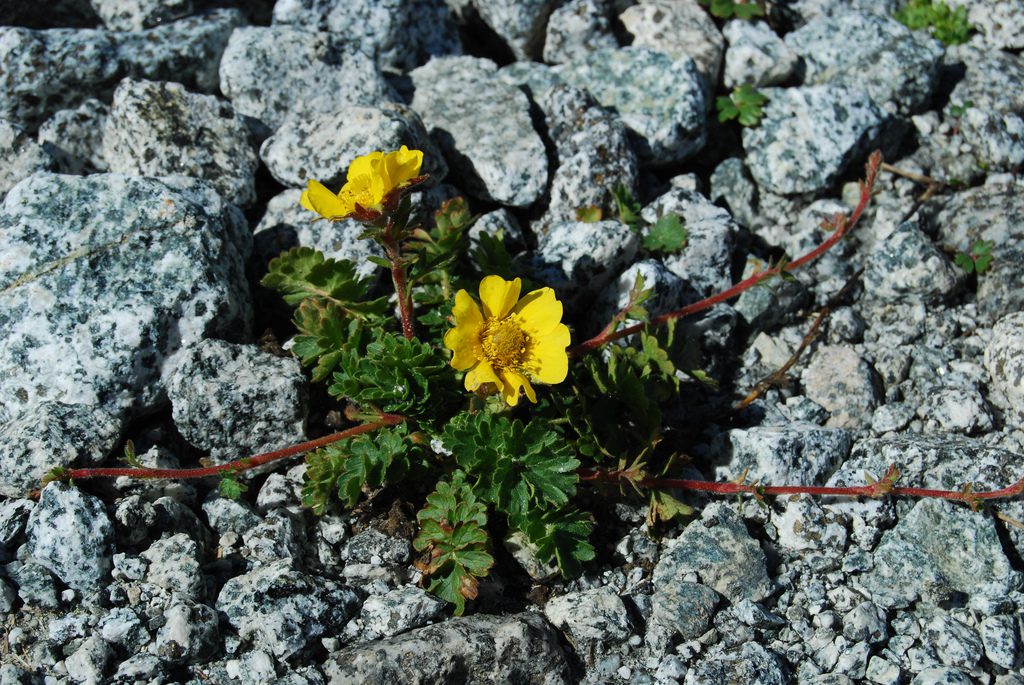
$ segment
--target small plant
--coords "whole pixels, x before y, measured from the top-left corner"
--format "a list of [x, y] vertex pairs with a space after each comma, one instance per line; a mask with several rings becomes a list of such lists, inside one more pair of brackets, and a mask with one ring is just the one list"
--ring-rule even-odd
[[989, 241], [977, 239], [971, 247], [969, 252], [957, 252], [954, 258], [954, 262], [964, 270], [967, 274], [976, 273], [980, 275], [986, 272], [991, 264], [992, 258], [991, 251], [994, 245], [994, 241]]
[[946, 45], [956, 45], [966, 43], [975, 29], [967, 20], [967, 9], [963, 6], [952, 8], [942, 0], [908, 0], [906, 5], [893, 14], [894, 18], [913, 30], [927, 29], [932, 36]]
[[708, 7], [711, 14], [715, 17], [728, 20], [734, 18], [745, 20], [766, 16], [762, 2], [755, 0], [700, 0], [700, 4]]
[[716, 98], [716, 105], [719, 123], [736, 119], [740, 125], [750, 127], [758, 125], [763, 115], [762, 105], [768, 100], [767, 96], [753, 88], [750, 84], [744, 84], [733, 89], [730, 95]]
[[686, 247], [688, 240], [688, 233], [680, 217], [675, 214], [667, 214], [660, 217], [655, 223], [651, 224], [642, 217], [640, 206], [627, 187], [619, 185], [611, 191], [621, 221], [635, 230], [643, 233], [643, 245], [647, 250], [669, 254], [678, 252]]

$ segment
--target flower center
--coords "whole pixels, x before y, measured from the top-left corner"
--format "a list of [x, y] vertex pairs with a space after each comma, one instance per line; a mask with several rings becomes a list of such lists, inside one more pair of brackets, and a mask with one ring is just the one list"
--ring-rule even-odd
[[482, 337], [482, 346], [484, 354], [490, 364], [497, 369], [515, 368], [519, 367], [531, 343], [530, 336], [524, 332], [517, 321], [512, 317], [507, 317], [499, 321], [491, 321], [486, 324]]

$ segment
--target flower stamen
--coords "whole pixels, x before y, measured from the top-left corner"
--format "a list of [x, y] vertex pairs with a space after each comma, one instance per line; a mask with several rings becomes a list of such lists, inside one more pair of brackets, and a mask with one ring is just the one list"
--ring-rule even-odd
[[503, 370], [509, 368], [517, 370], [521, 368], [522, 362], [527, 356], [531, 342], [531, 338], [522, 328], [519, 322], [510, 316], [501, 320], [488, 322], [485, 326], [481, 338], [484, 355], [494, 368]]

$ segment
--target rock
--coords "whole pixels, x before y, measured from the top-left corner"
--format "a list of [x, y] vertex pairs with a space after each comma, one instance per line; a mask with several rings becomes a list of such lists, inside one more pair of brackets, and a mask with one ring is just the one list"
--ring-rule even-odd
[[956, 289], [963, 277], [959, 272], [918, 227], [913, 221], [900, 224], [892, 234], [873, 249], [867, 260], [864, 276], [864, 287], [867, 294], [876, 299], [886, 301], [919, 298], [931, 303], [948, 298]]
[[973, 685], [974, 681], [967, 675], [956, 669], [941, 667], [928, 667], [919, 672], [911, 681], [909, 685]]
[[23, 534], [29, 516], [35, 505], [34, 500], [27, 499], [8, 499], [0, 503], [0, 555], [4, 552], [5, 548], [10, 548]]
[[95, 466], [102, 462], [120, 441], [122, 424], [119, 418], [101, 407], [45, 401], [32, 412], [23, 417], [6, 423], [0, 430], [0, 493], [12, 497], [17, 497], [39, 487], [43, 478], [51, 469], [60, 468]]
[[[814, 500], [806, 496], [792, 497], [784, 502], [784, 509], [780, 514], [772, 510], [771, 520], [778, 533], [777, 545], [790, 550], [798, 551], [812, 551], [832, 556], [841, 555], [846, 548], [847, 532], [843, 519], [827, 512]], [[790, 484], [792, 480], [781, 480], [774, 482]]]
[[[684, 280], [667, 269], [664, 264], [654, 259], [646, 259], [634, 263], [619, 276], [616, 282], [608, 286], [599, 298], [593, 309], [597, 313], [593, 321], [595, 333], [601, 329], [628, 304], [630, 293], [638, 277], [643, 277], [644, 288], [653, 290], [651, 299], [647, 300], [643, 305], [652, 317], [657, 316], [682, 307], [686, 301], [693, 301], [697, 299]], [[631, 319], [626, 319], [630, 324], [635, 322]]]
[[960, 119], [960, 128], [965, 143], [971, 147], [980, 167], [987, 172], [1010, 172], [1024, 164], [1024, 119], [1015, 114], [994, 112], [973, 107], [968, 107]]
[[596, 50], [565, 64], [560, 74], [565, 81], [578, 88], [586, 89], [602, 106], [614, 109], [635, 137], [634, 142], [640, 161], [660, 165], [681, 162], [697, 153], [706, 142], [706, 114], [710, 105], [705, 92], [705, 84], [694, 60], [685, 57], [675, 60], [663, 53], [648, 48], [632, 47]]
[[878, 656], [872, 656], [869, 660], [865, 675], [869, 681], [881, 685], [897, 685], [902, 681], [900, 667], [890, 661]]
[[676, 637], [685, 640], [695, 640], [708, 631], [716, 607], [720, 601], [720, 595], [710, 588], [702, 584], [682, 581], [677, 577], [664, 577], [663, 582], [656, 585], [651, 597], [652, 612], [647, 624], [645, 642], [654, 655], [668, 652]]
[[8, 564], [4, 567], [5, 575], [17, 586], [17, 595], [26, 606], [50, 609], [56, 609], [59, 605], [56, 584], [53, 577], [46, 567], [29, 559], [25, 563], [17, 561]]
[[553, 625], [566, 633], [578, 650], [586, 650], [588, 645], [600, 645], [604, 646], [621, 643], [627, 639], [632, 631], [626, 608], [618, 594], [608, 586], [591, 590], [569, 593], [550, 599], [544, 608], [544, 614]]
[[671, 1], [667, 0], [647, 0], [643, 3], [627, 7], [618, 17], [627, 31], [633, 35], [632, 45], [649, 48], [662, 52], [677, 60], [687, 56], [693, 59], [709, 85], [717, 83], [724, 50], [724, 40], [710, 15], [694, 0]]
[[392, 682], [449, 682], [454, 679], [469, 682], [511, 682], [541, 685], [556, 685], [571, 682], [569, 664], [559, 645], [556, 631], [539, 614], [523, 613], [507, 616], [479, 615], [454, 619], [367, 645], [357, 644], [331, 654], [322, 668], [329, 684], [361, 683], [368, 685], [381, 685]]
[[552, 176], [549, 201], [546, 213], [535, 225], [535, 231], [552, 222], [576, 220], [578, 210], [589, 207], [598, 207], [604, 216], [613, 216], [616, 208], [611, 189], [620, 186], [632, 193], [636, 191], [638, 176], [637, 159], [629, 142], [625, 126], [617, 116], [599, 106], [587, 92], [561, 84], [534, 96], [544, 114], [548, 134], [556, 148], [558, 164]]
[[832, 412], [826, 426], [854, 429], [862, 428], [870, 423], [872, 413], [880, 399], [874, 372], [853, 348], [845, 346], [831, 346], [826, 345], [818, 348], [801, 377], [805, 395]]
[[112, 683], [127, 685], [131, 683], [146, 682], [157, 682], [167, 677], [160, 659], [152, 654], [144, 653], [138, 653], [130, 656], [119, 664], [117, 669], [112, 678]]
[[[944, 52], [942, 44], [920, 32], [913, 32], [895, 19], [872, 13], [854, 11], [815, 19], [785, 36], [785, 43], [803, 59], [806, 71], [803, 83], [810, 85], [825, 83], [864, 90], [876, 105], [889, 111], [913, 112], [922, 110], [929, 104], [938, 81], [939, 66]], [[836, 36], [842, 36], [843, 40], [837, 41]]]
[[240, 554], [254, 566], [262, 564], [270, 564], [283, 560], [289, 561], [294, 567], [301, 567], [303, 556], [303, 547], [305, 540], [305, 532], [300, 518], [283, 509], [270, 512], [265, 519], [242, 535], [244, 546]]
[[407, 71], [421, 65], [432, 57], [461, 54], [461, 47], [458, 32], [451, 9], [443, 0], [417, 0], [411, 3], [400, 0], [287, 0], [276, 2], [273, 9], [273, 24], [358, 37], [352, 44], [383, 69]]
[[281, 561], [259, 567], [252, 571], [229, 579], [218, 596], [216, 609], [224, 614], [243, 640], [250, 640], [269, 650], [276, 658], [285, 659], [301, 649], [310, 641], [330, 631], [337, 630], [352, 617], [358, 604], [358, 598], [352, 590], [333, 580], [292, 570], [288, 561]]
[[203, 503], [202, 508], [211, 527], [221, 536], [230, 531], [240, 536], [257, 525], [261, 522], [260, 516], [245, 503], [239, 501], [217, 497]]
[[249, 140], [249, 133], [243, 120], [228, 103], [214, 96], [190, 93], [177, 83], [126, 80], [117, 87], [104, 130], [103, 153], [110, 171], [140, 176], [160, 176], [180, 174], [206, 180], [229, 201], [240, 206], [251, 205], [255, 200], [255, 175], [259, 160]]
[[783, 685], [787, 680], [779, 656], [756, 643], [748, 643], [737, 649], [725, 651], [720, 654], [712, 654], [702, 659], [688, 671], [684, 685], [699, 685], [703, 683], [714, 683], [722, 685], [742, 685], [755, 682], [765, 685]]
[[516, 60], [538, 59], [542, 54], [546, 23], [550, 14], [558, 3], [554, 0], [491, 0], [475, 4], [478, 13], [483, 22], [503, 40], [511, 50]]
[[570, 61], [594, 50], [617, 47], [617, 42], [612, 31], [609, 19], [605, 11], [604, 3], [599, 0], [569, 0], [555, 9], [548, 18], [543, 51], [543, 61], [549, 64], [558, 64]]
[[523, 230], [519, 222], [511, 212], [504, 208], [500, 208], [480, 215], [467, 232], [471, 245], [475, 248], [481, 244], [481, 234], [485, 233], [496, 238], [500, 232], [506, 249], [511, 255], [522, 251], [525, 247], [525, 240]]
[[398, 150], [402, 145], [424, 151], [422, 173], [430, 175], [432, 185], [443, 180], [447, 173], [447, 166], [440, 152], [429, 136], [418, 115], [406, 105], [395, 103], [382, 103], [375, 106], [339, 106], [335, 112], [301, 112], [287, 119], [260, 147], [260, 156], [273, 176], [285, 186], [304, 188], [309, 179], [316, 179], [333, 190], [344, 184], [349, 166], [357, 157], [376, 151]]
[[145, 577], [146, 582], [156, 585], [187, 600], [200, 601], [205, 594], [205, 579], [201, 570], [196, 542], [182, 532], [153, 542], [146, 551], [140, 555], [149, 562]]
[[0, 199], [4, 196], [12, 187], [25, 178], [39, 171], [52, 171], [56, 169], [56, 161], [47, 149], [37, 143], [20, 127], [8, 121], [0, 120]]
[[782, 84], [792, 78], [799, 64], [799, 56], [765, 23], [734, 19], [727, 22], [723, 29], [723, 34], [729, 45], [725, 53], [724, 83], [727, 88], [734, 88], [747, 83], [757, 88]]
[[43, 489], [39, 502], [30, 515], [26, 530], [27, 550], [29, 557], [56, 575], [63, 583], [76, 590], [87, 593], [101, 589], [110, 581], [109, 575], [112, 565], [113, 527], [102, 502], [95, 497], [85, 494], [73, 486], [55, 482]]
[[441, 148], [457, 180], [471, 195], [516, 207], [526, 207], [540, 198], [547, 182], [548, 164], [543, 142], [533, 127], [529, 114], [529, 102], [523, 92], [502, 82], [496, 75], [497, 66], [489, 60], [470, 57], [435, 58], [410, 74], [416, 89], [412, 104]]
[[843, 636], [852, 641], [865, 641], [873, 645], [887, 640], [889, 636], [886, 615], [878, 606], [868, 600], [857, 605], [843, 616]]
[[984, 110], [1020, 114], [1024, 109], [1024, 95], [1020, 89], [1024, 84], [1024, 60], [1020, 56], [997, 50], [982, 50], [972, 46], [966, 45], [949, 49], [952, 62], [959, 63], [964, 70], [963, 78], [955, 84], [950, 95], [950, 102], [962, 105], [970, 102], [972, 107]]
[[1013, 425], [1020, 427], [1024, 426], [1024, 346], [1024, 312], [1015, 312], [1002, 317], [992, 329], [992, 334], [984, 353], [984, 363], [994, 390], [993, 397], [1005, 410], [1005, 419]]
[[64, 663], [68, 674], [73, 681], [83, 683], [97, 683], [102, 681], [104, 671], [109, 660], [114, 656], [111, 647], [98, 635], [94, 634], [84, 640], [76, 650], [65, 659]]
[[323, 112], [333, 112], [341, 102], [351, 105], [377, 105], [397, 99], [373, 61], [339, 36], [287, 26], [253, 27], [240, 27], [232, 33], [220, 63], [220, 87], [236, 111], [274, 131], [287, 116], [299, 110]]
[[367, 598], [362, 607], [360, 618], [363, 625], [363, 639], [374, 640], [391, 637], [423, 626], [440, 617], [444, 610], [446, 604], [436, 597], [417, 587], [408, 586], [393, 590], [384, 595], [375, 595]]
[[972, 27], [980, 32], [983, 44], [995, 48], [1010, 50], [1024, 48], [1024, 3], [1019, 0], [952, 0], [949, 4], [953, 8], [966, 7], [966, 20]]
[[215, 458], [228, 460], [284, 447], [304, 440], [307, 405], [306, 380], [297, 359], [276, 357], [251, 345], [240, 345], [209, 339], [187, 348], [183, 353], [178, 367], [168, 384], [168, 396], [172, 404], [175, 425], [186, 439]]
[[301, 189], [289, 189], [271, 198], [268, 203], [266, 211], [253, 233], [254, 247], [253, 261], [260, 273], [265, 273], [269, 261], [291, 248], [301, 246], [310, 247], [320, 251], [329, 259], [346, 259], [354, 262], [358, 277], [374, 280], [379, 276], [382, 268], [368, 260], [369, 256], [384, 256], [379, 244], [372, 240], [358, 238], [366, 229], [357, 221], [351, 218], [335, 223], [318, 220], [315, 214], [300, 206]]
[[1011, 670], [1019, 668], [1023, 659], [1020, 645], [1021, 625], [1019, 617], [1007, 615], [985, 617], [980, 624], [980, 630], [986, 658], [998, 666]]
[[986, 401], [978, 390], [957, 387], [941, 389], [928, 394], [924, 402], [917, 410], [917, 416], [928, 422], [934, 422], [941, 431], [963, 433], [969, 435], [988, 432], [993, 429], [993, 420]]
[[964, 623], [948, 615], [935, 615], [924, 627], [923, 639], [927, 645], [934, 650], [943, 664], [963, 669], [968, 671], [974, 668], [981, 659], [983, 651], [982, 640], [977, 631]]
[[709, 199], [715, 203], [723, 203], [728, 209], [734, 221], [747, 228], [755, 222], [757, 202], [757, 188], [744, 164], [742, 159], [733, 156], [721, 162], [713, 171], [710, 181], [711, 188]]
[[833, 85], [816, 85], [781, 89], [765, 89], [764, 93], [769, 99], [764, 108], [764, 115], [758, 127], [744, 127], [742, 133], [743, 147], [747, 152], [746, 165], [760, 189], [783, 195], [817, 192], [826, 190], [851, 162], [859, 158], [876, 145], [880, 130], [885, 118], [881, 110], [861, 91]]
[[116, 31], [138, 31], [187, 16], [195, 10], [193, 0], [89, 0], [92, 6], [107, 28]]
[[900, 402], [896, 402], [878, 406], [871, 417], [871, 429], [877, 433], [882, 433], [902, 430], [915, 417], [915, 410], [913, 406]]
[[551, 559], [541, 559], [538, 547], [532, 543], [526, 535], [520, 531], [513, 531], [503, 542], [505, 548], [529, 577], [538, 582], [543, 582], [551, 580], [559, 574], [559, 570], [556, 561]]
[[80, 175], [108, 171], [108, 165], [103, 156], [103, 133], [109, 108], [105, 103], [95, 99], [87, 99], [73, 109], [60, 110], [40, 125], [38, 133], [38, 141], [54, 158], [61, 173]]
[[368, 528], [348, 540], [343, 548], [342, 555], [345, 560], [351, 562], [364, 562], [378, 565], [382, 563], [391, 564], [404, 564], [410, 559], [412, 551], [409, 542], [403, 539], [388, 536], [372, 528]]
[[732, 429], [722, 434], [713, 441], [710, 451], [716, 464], [715, 475], [716, 480], [733, 480], [744, 474], [749, 481], [767, 484], [821, 485], [848, 456], [852, 442], [850, 433], [840, 428], [824, 428], [810, 423], [794, 423], [781, 426], [755, 426], [748, 429]]
[[212, 607], [181, 598], [175, 598], [163, 612], [164, 622], [157, 633], [155, 646], [156, 652], [161, 658], [174, 663], [187, 663], [198, 660], [206, 660], [218, 651], [220, 638], [217, 612]]
[[36, 415], [34, 408], [45, 400], [97, 406], [119, 417], [144, 413], [164, 403], [164, 375], [174, 370], [181, 347], [209, 335], [239, 336], [247, 331], [251, 315], [243, 264], [251, 241], [244, 218], [237, 209], [225, 204], [207, 184], [183, 178], [163, 181], [111, 175], [80, 177], [37, 174], [11, 190], [0, 212], [0, 231], [5, 237], [6, 258], [0, 268], [0, 404], [13, 414]]
[[136, 652], [151, 640], [151, 636], [135, 611], [127, 607], [115, 607], [98, 622], [97, 628], [101, 637], [109, 643], [120, 646], [131, 652]]
[[751, 538], [739, 516], [726, 505], [716, 503], [704, 508], [700, 519], [689, 524], [670, 549], [664, 551], [653, 573], [653, 583], [656, 588], [665, 583], [677, 582], [686, 573], [696, 573], [704, 584], [714, 589], [732, 602], [747, 598], [757, 602], [770, 594], [772, 586], [766, 572], [764, 553], [756, 541]]

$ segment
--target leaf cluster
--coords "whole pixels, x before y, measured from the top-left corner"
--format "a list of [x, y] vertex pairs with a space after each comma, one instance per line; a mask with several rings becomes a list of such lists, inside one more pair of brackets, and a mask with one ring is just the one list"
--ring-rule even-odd
[[995, 242], [978, 239], [974, 243], [968, 253], [961, 252], [957, 252], [954, 258], [954, 262], [964, 270], [967, 274], [976, 273], [980, 275], [987, 271], [991, 263], [993, 256], [991, 252]]
[[749, 83], [735, 87], [728, 96], [720, 96], [716, 98], [716, 108], [718, 112], [718, 122], [724, 122], [736, 119], [741, 126], [750, 127], [758, 125], [764, 113], [762, 106], [768, 100], [767, 96], [753, 88]]
[[649, 224], [642, 216], [640, 204], [625, 185], [618, 185], [612, 189], [612, 196], [615, 202], [619, 220], [637, 231], [643, 232], [643, 246], [653, 252], [660, 252], [668, 254], [679, 252], [687, 246], [688, 234], [680, 216], [673, 214], [662, 215], [654, 224]]
[[928, 29], [932, 36], [946, 45], [956, 45], [966, 43], [975, 27], [967, 21], [967, 8], [963, 6], [952, 8], [942, 0], [910, 0], [892, 16], [912, 30]]
[[716, 17], [723, 19], [732, 19], [733, 17], [744, 20], [749, 20], [755, 17], [761, 17], [765, 15], [764, 9], [762, 5], [754, 0], [700, 0], [700, 4], [708, 7], [711, 14]]

